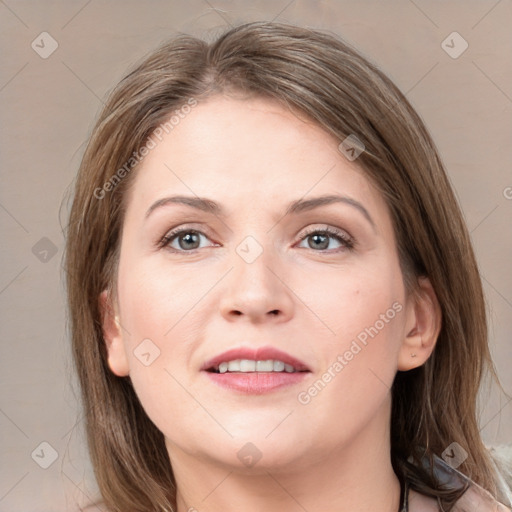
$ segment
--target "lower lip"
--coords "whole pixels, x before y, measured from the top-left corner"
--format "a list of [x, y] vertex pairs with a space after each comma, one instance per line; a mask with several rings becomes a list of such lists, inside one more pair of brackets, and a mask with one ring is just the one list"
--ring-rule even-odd
[[299, 383], [311, 372], [277, 372], [221, 373], [205, 372], [214, 383], [224, 388], [240, 392], [244, 394], [262, 394]]

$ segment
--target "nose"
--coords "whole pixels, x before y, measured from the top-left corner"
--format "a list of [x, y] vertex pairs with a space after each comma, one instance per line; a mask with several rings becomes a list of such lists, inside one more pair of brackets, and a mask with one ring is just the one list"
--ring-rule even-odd
[[259, 256], [250, 263], [235, 252], [233, 260], [233, 268], [226, 278], [226, 282], [220, 301], [221, 314], [230, 322], [244, 320], [254, 323], [261, 323], [270, 321], [279, 323], [289, 320], [292, 316], [294, 307], [293, 292], [287, 284], [287, 275], [275, 249], [267, 245]]

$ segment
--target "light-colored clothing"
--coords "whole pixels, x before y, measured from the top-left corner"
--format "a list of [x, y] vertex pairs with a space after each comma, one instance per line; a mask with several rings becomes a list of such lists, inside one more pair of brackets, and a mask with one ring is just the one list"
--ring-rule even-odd
[[[434, 473], [439, 481], [453, 489], [466, 489], [454, 505], [450, 512], [511, 512], [512, 502], [512, 492], [511, 488], [512, 482], [512, 459], [508, 460], [508, 456], [503, 456], [505, 450], [511, 447], [487, 447], [493, 460], [498, 478], [497, 485], [504, 503], [499, 502], [487, 491], [459, 471], [437, 456], [433, 456]], [[408, 512], [439, 512], [441, 509], [436, 499], [422, 495], [412, 490], [409, 492], [408, 507]], [[429, 468], [429, 464], [425, 460], [424, 465]]]

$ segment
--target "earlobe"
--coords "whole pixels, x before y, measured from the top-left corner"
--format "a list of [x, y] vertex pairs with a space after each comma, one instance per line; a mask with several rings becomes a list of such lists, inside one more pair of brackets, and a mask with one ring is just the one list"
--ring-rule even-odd
[[108, 359], [108, 364], [112, 372], [116, 375], [122, 377], [129, 375], [129, 366], [124, 344], [121, 325], [119, 317], [113, 305], [108, 291], [104, 290], [99, 297], [99, 306], [100, 310], [103, 335], [104, 341], [107, 349]]
[[431, 355], [435, 347], [441, 327], [442, 317], [442, 312], [437, 297], [429, 279], [425, 277], [418, 278], [418, 288], [415, 292], [406, 310], [407, 317], [405, 337], [399, 352], [398, 365], [398, 370], [403, 371], [407, 371], [423, 365]]

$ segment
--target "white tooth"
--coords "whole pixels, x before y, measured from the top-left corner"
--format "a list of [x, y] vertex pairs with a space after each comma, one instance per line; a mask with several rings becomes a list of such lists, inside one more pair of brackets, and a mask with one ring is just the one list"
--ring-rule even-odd
[[[244, 372], [254, 372], [256, 369], [256, 361], [252, 360], [240, 360], [239, 371]], [[231, 367], [230, 370], [231, 372]]]
[[274, 367], [273, 360], [259, 360], [257, 361], [256, 362], [256, 371], [261, 372], [272, 372]]
[[286, 364], [285, 365], [285, 371], [290, 373], [293, 372], [294, 372], [294, 367], [292, 365]]
[[228, 370], [231, 372], [236, 371], [240, 371], [240, 366], [241, 360], [232, 360], [234, 361], [229, 361], [228, 366]]
[[278, 360], [274, 360], [273, 365], [273, 371], [277, 372], [281, 372], [285, 369], [285, 365], [284, 362]]
[[223, 362], [219, 364], [219, 373], [224, 373], [228, 370], [228, 366], [229, 366], [228, 362]]

